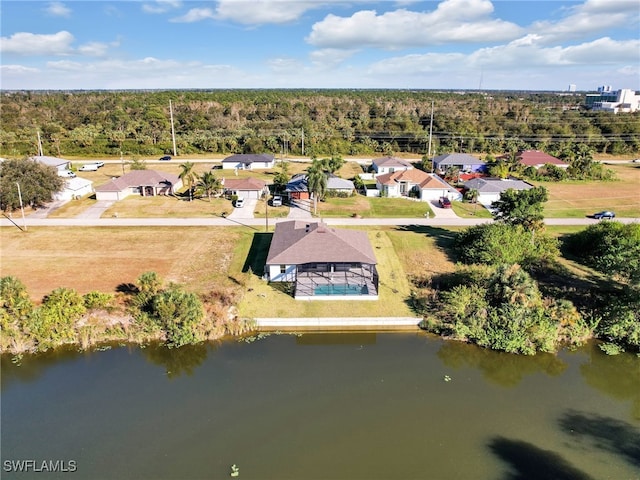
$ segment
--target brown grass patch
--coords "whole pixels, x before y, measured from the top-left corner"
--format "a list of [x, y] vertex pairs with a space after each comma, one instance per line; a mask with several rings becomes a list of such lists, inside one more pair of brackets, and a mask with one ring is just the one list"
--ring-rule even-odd
[[0, 257], [2, 265], [2, 276], [12, 275], [18, 277], [26, 286], [32, 298], [37, 301], [56, 288], [63, 286], [76, 289], [82, 294], [95, 290], [106, 292], [114, 292], [120, 284], [133, 283], [142, 272], [155, 271], [166, 280], [188, 285], [191, 290], [198, 292], [207, 292], [215, 287], [232, 284], [228, 277], [235, 250], [247, 240], [247, 233], [241, 229], [208, 227], [162, 228], [133, 227], [129, 228], [95, 227], [91, 228], [56, 228], [32, 227], [26, 233], [13, 229], [1, 229], [0, 234], [3, 248]]

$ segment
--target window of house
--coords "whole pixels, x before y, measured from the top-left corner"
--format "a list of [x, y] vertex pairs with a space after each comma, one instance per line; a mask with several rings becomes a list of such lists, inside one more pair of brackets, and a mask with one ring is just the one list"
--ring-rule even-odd
[[285, 274], [286, 272], [286, 265], [280, 265], [280, 272], [281, 274]]

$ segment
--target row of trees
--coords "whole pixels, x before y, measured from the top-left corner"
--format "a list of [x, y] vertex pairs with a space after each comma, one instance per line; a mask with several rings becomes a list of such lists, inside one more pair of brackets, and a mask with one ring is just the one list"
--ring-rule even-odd
[[[598, 153], [622, 154], [640, 150], [640, 125], [637, 114], [614, 114], [584, 110], [582, 94], [562, 95], [519, 92], [459, 92], [376, 90], [221, 90], [217, 91], [96, 92], [17, 92], [4, 94], [0, 121], [0, 152], [1, 156], [18, 157], [37, 152], [37, 131], [41, 134], [45, 153], [53, 155], [156, 155], [172, 152], [172, 143], [168, 106], [173, 101], [177, 148], [180, 153], [235, 153], [288, 152], [299, 155], [365, 154], [403, 152], [426, 153], [431, 139], [433, 152], [496, 153], [531, 148], [554, 152], [567, 146], [586, 144]], [[434, 108], [433, 136], [429, 135], [432, 104]]]

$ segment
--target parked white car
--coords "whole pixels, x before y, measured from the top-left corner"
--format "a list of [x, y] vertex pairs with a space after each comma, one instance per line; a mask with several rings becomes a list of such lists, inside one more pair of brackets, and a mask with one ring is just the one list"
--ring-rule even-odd
[[241, 208], [244, 206], [244, 202], [245, 202], [243, 197], [238, 197], [236, 201], [235, 202], [235, 207], [237, 208]]
[[85, 164], [80, 167], [79, 171], [97, 171], [99, 167], [97, 163], [87, 163], [89, 164]]
[[72, 178], [76, 177], [76, 175], [73, 171], [65, 169], [66, 170], [58, 170], [57, 175], [58, 173], [58, 176], [66, 178]]

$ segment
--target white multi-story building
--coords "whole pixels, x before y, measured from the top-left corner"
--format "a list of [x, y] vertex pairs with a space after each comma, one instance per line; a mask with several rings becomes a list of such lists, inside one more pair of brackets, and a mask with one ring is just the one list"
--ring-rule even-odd
[[626, 112], [624, 113], [640, 111], [640, 96], [634, 90], [628, 89], [621, 89], [616, 92], [612, 92], [602, 87], [598, 87], [598, 94], [587, 94], [586, 99], [586, 106], [593, 110], [606, 111], [615, 113]]

